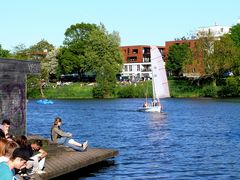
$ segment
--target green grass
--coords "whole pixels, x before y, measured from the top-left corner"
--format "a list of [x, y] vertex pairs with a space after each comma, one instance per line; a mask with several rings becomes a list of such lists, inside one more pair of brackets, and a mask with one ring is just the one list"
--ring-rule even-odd
[[186, 80], [169, 80], [169, 84], [170, 92], [171, 97], [180, 97], [178, 98], [187, 97], [199, 97], [201, 94], [201, 87], [197, 87], [196, 85], [191, 84], [191, 82]]
[[[56, 85], [50, 83], [44, 90], [44, 94], [46, 98], [53, 99], [89, 99], [93, 98], [92, 92], [93, 88], [94, 87], [87, 84], [81, 83], [77, 82], [79, 83], [73, 83], [69, 85], [67, 85], [55, 87]], [[132, 84], [130, 85], [126, 84], [124, 85], [118, 84], [116, 90], [116, 94], [114, 98], [143, 98], [147, 96], [150, 97], [152, 96], [151, 81], [148, 81], [144, 82], [140, 82], [136, 85]], [[186, 80], [169, 80], [169, 85], [170, 93], [171, 97], [199, 97], [201, 96], [202, 88], [195, 85], [191, 84], [191, 82]], [[38, 90], [34, 90], [33, 93], [29, 93], [29, 97], [27, 98], [41, 98], [39, 93]]]
[[92, 93], [92, 86], [84, 85], [82, 84], [84, 83], [73, 83], [69, 85], [60, 86], [56, 87], [52, 87], [54, 86], [50, 84], [45, 90], [44, 88], [44, 95], [47, 97], [45, 98], [58, 99], [86, 99], [93, 98]]

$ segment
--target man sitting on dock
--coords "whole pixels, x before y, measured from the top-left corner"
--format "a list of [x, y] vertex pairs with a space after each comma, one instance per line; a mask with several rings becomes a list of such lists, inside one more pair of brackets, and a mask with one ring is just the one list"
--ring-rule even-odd
[[34, 140], [29, 146], [28, 144], [28, 149], [31, 157], [30, 159], [34, 161], [28, 161], [26, 166], [28, 174], [33, 174], [37, 172], [39, 174], [44, 173], [43, 169], [44, 169], [45, 160], [47, 155], [47, 152], [43, 149], [42, 148], [42, 141], [40, 140]]

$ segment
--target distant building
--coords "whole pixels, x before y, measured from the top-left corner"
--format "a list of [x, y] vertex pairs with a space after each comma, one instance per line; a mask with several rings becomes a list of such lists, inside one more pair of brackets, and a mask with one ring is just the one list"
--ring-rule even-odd
[[[136, 81], [142, 79], [147, 79], [152, 78], [151, 65], [150, 45], [136, 45], [134, 46], [123, 46], [121, 47], [124, 57], [124, 63], [121, 75], [121, 78], [126, 79], [128, 79], [132, 81]], [[163, 56], [164, 58], [164, 47], [162, 46], [158, 46], [159, 49]]]
[[219, 38], [225, 34], [229, 33], [230, 29], [230, 27], [228, 26], [223, 26], [219, 25], [215, 24], [217, 25], [206, 27], [202, 27], [198, 28], [197, 33], [196, 31], [197, 38], [207, 35], [211, 35], [217, 39], [221, 39]]
[[196, 44], [196, 40], [194, 39], [192, 40], [183, 40], [167, 41], [165, 43], [164, 53], [165, 55], [165, 60], [167, 60], [169, 51], [169, 48], [173, 45], [178, 45], [187, 44], [190, 49], [193, 49], [194, 48]]

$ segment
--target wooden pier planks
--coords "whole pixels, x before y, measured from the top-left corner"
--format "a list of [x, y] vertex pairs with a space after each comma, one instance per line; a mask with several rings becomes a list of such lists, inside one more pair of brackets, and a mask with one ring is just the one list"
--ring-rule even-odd
[[[72, 150], [72, 149], [57, 145], [51, 145], [49, 149], [51, 152], [49, 153], [45, 163], [45, 169], [46, 173], [40, 175], [36, 175], [35, 174], [34, 179], [39, 180], [45, 180], [57, 177], [77, 170], [102, 161], [116, 156], [118, 155], [118, 151], [114, 150], [106, 149], [100, 149], [94, 148], [86, 150], [88, 151], [83, 152], [79, 152]], [[53, 149], [53, 151], [50, 150]]]

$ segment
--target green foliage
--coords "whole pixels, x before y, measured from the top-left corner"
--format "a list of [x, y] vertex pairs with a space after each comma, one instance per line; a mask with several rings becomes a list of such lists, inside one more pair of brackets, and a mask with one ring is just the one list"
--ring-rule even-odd
[[54, 48], [54, 46], [47, 41], [43, 39], [42, 40], [37, 43], [37, 44], [30, 46], [29, 51], [29, 52], [33, 53], [40, 52], [49, 52], [53, 50]]
[[238, 54], [238, 50], [233, 41], [228, 34], [224, 36], [222, 36], [220, 40], [214, 42], [214, 49], [213, 53], [210, 54], [212, 60], [210, 65], [210, 63], [209, 62], [209, 67], [211, 67], [211, 71], [215, 78], [216, 79], [220, 77], [223, 77], [224, 73], [234, 71], [236, 72], [236, 68], [239, 67], [240, 63], [237, 61], [240, 61]]
[[206, 97], [217, 97], [218, 95], [218, 87], [209, 85], [210, 86], [207, 86], [203, 87], [201, 94], [201, 96]]
[[201, 89], [202, 88], [198, 86], [196, 82], [195, 84], [194, 82], [187, 79], [180, 79], [174, 80], [176, 79], [170, 79], [169, 81], [168, 79], [170, 92], [171, 97], [199, 97]]
[[39, 85], [40, 80], [40, 76], [38, 75], [28, 75], [27, 78], [27, 98], [39, 98], [41, 97], [40, 84]]
[[0, 57], [4, 58], [8, 58], [12, 55], [10, 55], [10, 51], [8, 50], [3, 49], [0, 43]]
[[226, 84], [224, 86], [223, 85], [219, 91], [219, 96], [224, 97], [230, 97], [239, 96], [240, 94], [240, 89], [239, 87], [240, 83], [240, 79], [239, 79], [240, 77], [228, 77], [226, 80]]
[[13, 55], [15, 59], [22, 60], [30, 59], [30, 57], [29, 48], [28, 50], [24, 44], [20, 44], [16, 46], [15, 45]]
[[240, 24], [238, 24], [236, 25], [231, 27], [230, 30], [230, 34], [229, 34], [231, 38], [234, 42], [235, 46], [240, 47]]
[[79, 23], [75, 25], [71, 25], [66, 31], [65, 34], [65, 39], [63, 43], [64, 45], [65, 46], [60, 49], [60, 52], [58, 56], [59, 62], [59, 66], [61, 73], [65, 74], [66, 73], [83, 73], [89, 70], [89, 69], [87, 65], [87, 60], [85, 56], [89, 38], [91, 32], [98, 27], [94, 24], [83, 23], [79, 24]]
[[191, 51], [187, 44], [184, 44], [178, 45], [175, 44], [171, 46], [169, 50], [168, 59], [166, 63], [166, 67], [168, 71], [172, 73], [174, 76], [178, 76], [182, 74], [183, 72], [184, 66], [187, 62], [191, 62], [192, 56]]
[[58, 56], [59, 62], [59, 66], [62, 73], [77, 73], [82, 74], [88, 72], [93, 72], [96, 76], [96, 80], [97, 84], [93, 90], [94, 97], [102, 98], [107, 97], [114, 95], [114, 91], [116, 82], [116, 74], [120, 72], [122, 67], [123, 59], [122, 55], [119, 48], [120, 44], [120, 39], [119, 35], [115, 32], [111, 34], [108, 33], [103, 25], [101, 24], [98, 26], [94, 24], [88, 24], [83, 23], [79, 24], [73, 25], [66, 30], [65, 34], [64, 47], [62, 47]]
[[144, 82], [140, 82], [136, 84], [119, 84], [116, 91], [116, 96], [120, 98], [142, 98], [146, 97], [151, 98], [152, 96], [152, 82], [150, 81], [146, 81]]
[[57, 88], [56, 84], [50, 83], [49, 83], [47, 87], [44, 89], [44, 93], [47, 98], [56, 99], [80, 99], [93, 98], [92, 93], [93, 86], [85, 85], [81, 83], [73, 83], [69, 85], [59, 86]]

